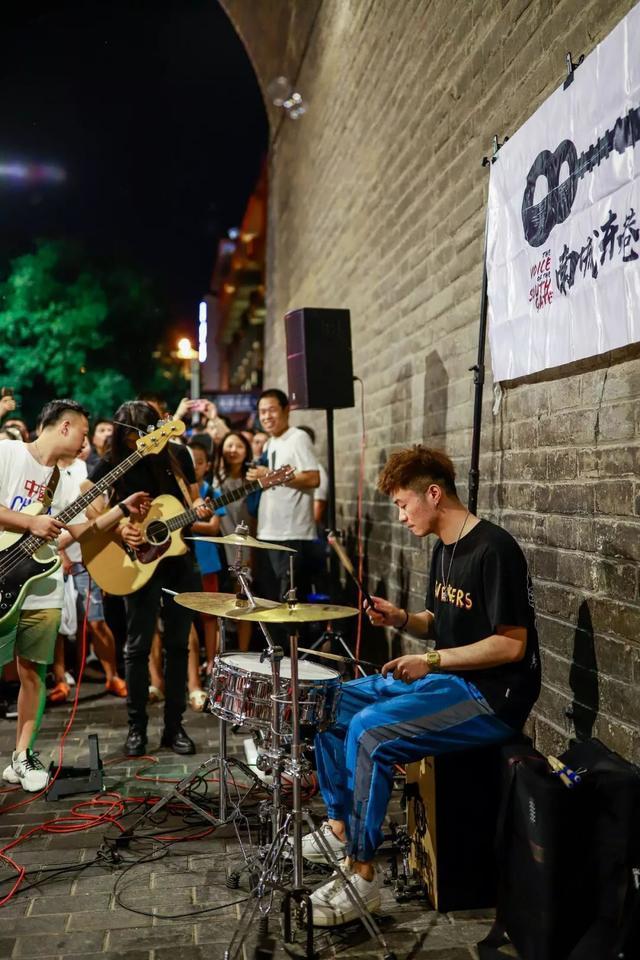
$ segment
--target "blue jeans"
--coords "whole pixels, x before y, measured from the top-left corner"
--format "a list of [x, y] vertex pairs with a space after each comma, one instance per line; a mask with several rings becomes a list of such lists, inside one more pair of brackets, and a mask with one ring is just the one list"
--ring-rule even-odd
[[457, 675], [433, 672], [409, 685], [390, 676], [373, 675], [343, 684], [336, 724], [315, 738], [318, 781], [330, 818], [345, 821], [348, 840], [348, 855], [359, 861], [370, 861], [383, 840], [382, 827], [392, 789], [394, 765], [408, 763], [424, 757], [502, 742], [513, 736], [514, 731], [495, 715], [477, 688]]

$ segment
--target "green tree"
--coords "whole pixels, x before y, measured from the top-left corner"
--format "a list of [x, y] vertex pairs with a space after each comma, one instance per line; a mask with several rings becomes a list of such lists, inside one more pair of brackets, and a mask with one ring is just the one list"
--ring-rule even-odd
[[109, 416], [120, 403], [145, 390], [156, 390], [162, 385], [175, 386], [171, 370], [165, 380], [153, 353], [166, 325], [166, 319], [156, 301], [151, 285], [129, 268], [97, 266], [91, 263], [80, 248], [62, 241], [40, 241], [35, 250], [12, 261], [7, 277], [0, 286], [0, 384], [14, 387], [20, 399], [21, 412], [31, 424], [44, 403], [53, 397], [71, 397], [86, 405], [94, 416]]

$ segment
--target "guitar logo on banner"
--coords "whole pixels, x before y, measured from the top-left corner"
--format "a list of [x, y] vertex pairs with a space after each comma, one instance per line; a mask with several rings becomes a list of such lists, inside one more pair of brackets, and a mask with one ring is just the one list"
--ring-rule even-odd
[[640, 5], [636, 7], [581, 65], [570, 87], [558, 89], [502, 148], [492, 166], [489, 193], [487, 264], [489, 296], [489, 328], [494, 380], [511, 379], [623, 346], [640, 339], [640, 71]]

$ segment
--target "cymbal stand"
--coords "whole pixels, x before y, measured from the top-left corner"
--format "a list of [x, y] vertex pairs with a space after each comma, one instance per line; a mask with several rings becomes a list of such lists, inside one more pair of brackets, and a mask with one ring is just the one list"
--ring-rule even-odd
[[[268, 648], [261, 653], [261, 662], [268, 658], [271, 664], [272, 680], [274, 694], [271, 705], [271, 717], [272, 737], [271, 746], [267, 754], [272, 761], [272, 838], [276, 838], [280, 825], [282, 805], [281, 801], [282, 785], [282, 750], [280, 726], [280, 710], [279, 703], [277, 698], [281, 683], [281, 663], [284, 656], [284, 652], [282, 647], [273, 643], [270, 633], [263, 622], [258, 623]], [[241, 589], [241, 595], [249, 601], [249, 609], [257, 605], [249, 583], [250, 572], [246, 567], [233, 570]]]
[[[346, 653], [345, 660], [353, 662], [357, 659], [354, 654], [346, 642], [341, 631], [333, 629], [330, 621], [326, 628], [316, 641], [312, 643], [309, 649], [313, 651], [318, 650], [324, 643], [328, 641], [332, 644], [337, 641]], [[367, 675], [360, 664], [355, 662], [355, 671], [359, 670], [362, 677]], [[310, 654], [304, 653], [301, 659], [307, 659]]]
[[[140, 823], [159, 812], [162, 808], [176, 799], [188, 806], [196, 813], [215, 827], [237, 820], [240, 815], [240, 807], [250, 796], [254, 790], [265, 791], [265, 785], [249, 766], [242, 761], [227, 756], [227, 739], [226, 722], [219, 717], [218, 728], [218, 754], [211, 757], [171, 787], [171, 790], [147, 810], [143, 812], [124, 833], [131, 836]], [[199, 803], [190, 796], [190, 788], [194, 781], [201, 780], [210, 773], [218, 770], [219, 796], [218, 815], [214, 816]], [[229, 815], [230, 798], [228, 790], [228, 779], [235, 783], [233, 773], [229, 774], [231, 766], [241, 770], [250, 782], [245, 791], [236, 801], [233, 812]], [[224, 652], [226, 644], [226, 625], [221, 617], [220, 644], [220, 652]], [[239, 547], [235, 565], [242, 566], [241, 547]], [[175, 596], [175, 591], [163, 587], [165, 593]]]
[[[301, 781], [306, 769], [302, 753], [299, 716], [298, 632], [294, 627], [289, 637], [291, 662], [291, 707], [292, 729], [291, 758], [284, 761], [284, 768], [292, 781], [293, 797], [292, 808], [275, 834], [270, 848], [263, 862], [263, 867], [254, 893], [256, 898], [248, 901], [224, 954], [224, 960], [236, 960], [250, 929], [256, 913], [259, 909], [263, 920], [268, 917], [273, 905], [273, 897], [276, 892], [282, 893], [283, 937], [285, 943], [293, 943], [295, 936], [292, 932], [292, 904], [296, 911], [298, 922], [303, 920], [306, 931], [306, 960], [314, 960], [313, 909], [309, 888], [304, 886], [302, 846], [303, 817], [311, 831], [316, 829], [309, 810], [303, 811], [301, 803]], [[346, 891], [369, 935], [376, 938], [384, 952], [384, 960], [395, 960], [378, 925], [350, 879], [349, 875], [337, 860], [325, 838], [320, 833], [319, 838], [327, 862], [344, 879]], [[291, 827], [293, 835], [293, 884], [286, 884], [281, 880], [283, 853], [288, 843]], [[294, 611], [297, 602], [293, 568], [293, 558], [290, 558], [290, 589], [286, 597], [290, 610]], [[274, 713], [278, 742], [280, 737], [281, 712], [278, 708]], [[268, 896], [267, 910], [261, 910], [261, 901]], [[278, 698], [278, 687], [274, 687], [274, 701]]]

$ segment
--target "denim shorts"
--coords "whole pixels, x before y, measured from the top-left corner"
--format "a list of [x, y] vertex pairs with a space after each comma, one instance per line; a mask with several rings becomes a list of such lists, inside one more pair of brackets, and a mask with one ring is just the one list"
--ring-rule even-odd
[[[70, 569], [78, 596], [77, 600], [79, 627], [84, 618], [90, 579], [89, 574], [82, 563], [73, 563]], [[104, 614], [102, 592], [96, 583], [92, 581], [89, 598], [88, 622], [93, 622], [105, 619]]]

